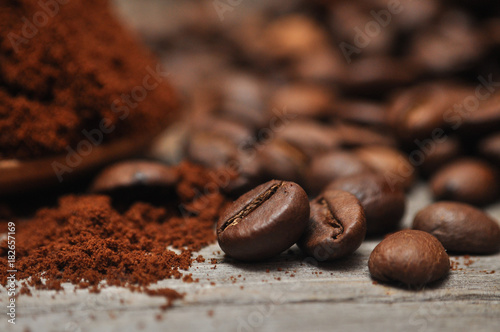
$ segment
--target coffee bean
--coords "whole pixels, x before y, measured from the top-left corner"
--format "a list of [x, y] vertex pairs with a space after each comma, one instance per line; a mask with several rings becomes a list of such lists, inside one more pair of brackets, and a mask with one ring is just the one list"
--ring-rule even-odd
[[342, 140], [342, 145], [345, 147], [357, 147], [362, 146], [369, 145], [396, 146], [397, 144], [393, 136], [388, 132], [384, 132], [363, 126], [353, 124], [341, 123], [336, 123], [333, 130], [337, 131]]
[[340, 100], [334, 104], [334, 113], [335, 117], [347, 122], [351, 122], [355, 124], [364, 125], [372, 127], [385, 128], [387, 125], [387, 112], [385, 107], [381, 104], [360, 100]]
[[187, 158], [191, 161], [210, 168], [216, 168], [223, 167], [237, 158], [238, 152], [237, 146], [228, 138], [209, 131], [202, 132], [198, 132], [192, 133], [186, 149]]
[[366, 234], [366, 221], [363, 209], [360, 203], [355, 196], [345, 191], [330, 190], [324, 192], [316, 198], [310, 204], [310, 217], [308, 225], [304, 233], [297, 244], [304, 252], [319, 261], [324, 261], [333, 260], [344, 257], [352, 253], [360, 246], [364, 239]]
[[394, 233], [388, 236], [377, 245], [371, 254], [369, 260], [368, 265], [371, 276], [375, 279], [385, 282], [400, 282], [407, 285], [423, 285], [443, 278], [450, 271], [450, 263], [448, 255], [440, 242], [433, 236], [426, 232], [415, 230], [405, 230]]
[[451, 202], [437, 202], [421, 210], [416, 216], [413, 223], [413, 228], [419, 230], [427, 232], [435, 236], [443, 245], [446, 249], [450, 251], [471, 254], [485, 254], [497, 252], [500, 248], [500, 227], [498, 223], [480, 210], [469, 205], [461, 203]]
[[500, 133], [497, 133], [486, 138], [482, 140], [479, 144], [478, 149], [482, 155], [488, 159], [492, 162], [498, 167], [500, 167]]
[[341, 139], [337, 133], [329, 127], [314, 121], [300, 120], [298, 121], [293, 121], [277, 133], [277, 137], [297, 147], [306, 154], [310, 158], [333, 149], [341, 145]]
[[314, 194], [319, 192], [329, 183], [337, 179], [346, 177], [357, 174], [373, 172], [371, 168], [354, 154], [348, 151], [336, 150], [318, 156], [312, 160], [309, 168], [307, 180], [309, 191]]
[[248, 148], [254, 141], [253, 132], [247, 127], [240, 123], [222, 118], [218, 118], [211, 116], [199, 116], [191, 121], [191, 133], [207, 132], [215, 134], [214, 135], [223, 137], [228, 139], [241, 149]]
[[334, 98], [334, 94], [330, 91], [319, 85], [305, 84], [298, 84], [288, 85], [278, 88], [271, 99], [270, 104], [270, 109], [276, 108], [280, 110], [285, 109], [288, 115], [297, 117], [322, 118], [330, 113]]
[[427, 174], [430, 174], [434, 172], [445, 164], [458, 157], [462, 152], [462, 148], [460, 140], [457, 137], [451, 136], [442, 141], [434, 141], [428, 140], [428, 145], [421, 149], [423, 153], [424, 159], [422, 160], [414, 154], [413, 159], [423, 172]]
[[355, 150], [355, 154], [364, 162], [372, 168], [380, 173], [388, 175], [399, 179], [398, 183], [406, 190], [410, 189], [415, 180], [415, 169], [409, 161], [407, 156], [393, 148], [381, 146], [365, 146], [367, 147], [362, 147]]
[[487, 163], [478, 159], [466, 158], [462, 158], [451, 163], [439, 170], [433, 177], [430, 183], [433, 194], [436, 199], [443, 200], [453, 200], [468, 203], [475, 205], [483, 205], [493, 202], [497, 197], [499, 190], [499, 179], [497, 174], [493, 168]]
[[448, 84], [432, 83], [417, 86], [404, 91], [395, 97], [390, 106], [388, 112], [388, 120], [398, 138], [404, 143], [412, 145], [416, 139], [421, 140], [430, 138], [436, 135], [436, 130], [440, 131], [446, 130], [450, 124], [446, 120], [445, 113], [452, 109], [453, 104], [461, 101], [468, 94], [466, 89], [456, 87]]
[[240, 260], [263, 260], [277, 255], [290, 247], [299, 239], [308, 223], [310, 209], [307, 195], [299, 185], [289, 182], [274, 180], [257, 187], [242, 196], [231, 205], [222, 215], [217, 224], [217, 236], [220, 247], [227, 255]]
[[169, 188], [174, 186], [178, 180], [178, 174], [173, 168], [161, 163], [152, 161], [124, 161], [110, 166], [101, 171], [95, 178], [90, 187], [89, 192], [94, 193], [108, 193], [117, 190], [121, 190], [138, 186], [157, 187], [162, 187]]
[[253, 188], [262, 182], [263, 175], [262, 166], [259, 159], [254, 155], [243, 152], [239, 152], [236, 159], [230, 162], [225, 166], [217, 169], [215, 173], [220, 174], [219, 178], [221, 178], [221, 189], [230, 196], [237, 197]]
[[277, 179], [302, 183], [306, 171], [308, 162], [308, 157], [298, 148], [282, 140], [277, 139], [258, 147], [258, 157], [263, 170], [264, 176], [270, 179]]
[[487, 133], [496, 133], [500, 127], [500, 93], [497, 92], [484, 101], [478, 103], [477, 109], [473, 109], [473, 111], [467, 111], [466, 114], [463, 118], [464, 123], [461, 129], [465, 132], [479, 134], [483, 135]]
[[395, 182], [391, 182], [391, 179], [379, 174], [375, 174], [365, 173], [339, 179], [328, 185], [325, 190], [343, 190], [349, 192], [357, 197], [364, 209], [367, 223], [367, 235], [388, 233], [398, 227], [400, 221], [404, 214], [406, 204], [404, 190]]

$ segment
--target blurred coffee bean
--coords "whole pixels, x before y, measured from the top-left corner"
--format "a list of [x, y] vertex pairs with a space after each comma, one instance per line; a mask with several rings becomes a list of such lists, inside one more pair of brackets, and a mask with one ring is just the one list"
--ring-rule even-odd
[[265, 29], [264, 33], [261, 37], [264, 43], [266, 54], [271, 58], [279, 60], [292, 60], [307, 56], [314, 53], [329, 41], [325, 30], [320, 27], [313, 19], [305, 15], [299, 14], [292, 14], [283, 16], [271, 22]]
[[487, 137], [480, 142], [478, 148], [479, 152], [485, 157], [487, 158], [497, 166], [497, 168], [500, 168], [500, 133], [498, 133]]
[[428, 175], [433, 173], [440, 168], [445, 164], [459, 157], [462, 152], [461, 141], [456, 137], [452, 136], [448, 136], [445, 140], [434, 141], [430, 140], [426, 141], [429, 143], [424, 145], [419, 149], [424, 157], [422, 161], [418, 164], [419, 168]]
[[365, 173], [338, 179], [328, 185], [324, 190], [343, 190], [349, 192], [357, 197], [364, 209], [367, 222], [367, 234], [373, 235], [389, 233], [397, 228], [404, 214], [406, 205], [405, 193], [401, 187], [392, 184], [383, 175], [375, 173]]
[[470, 136], [484, 136], [485, 134], [498, 132], [500, 127], [500, 93], [496, 93], [491, 95], [487, 92], [489, 88], [485, 87], [484, 88], [481, 95], [486, 99], [482, 102], [476, 97], [479, 96], [476, 89], [475, 95], [471, 93], [466, 99], [461, 100], [460, 108], [454, 109], [456, 110], [450, 118], [453, 123], [452, 126], [461, 126], [460, 129]]
[[415, 181], [416, 172], [414, 167], [410, 162], [407, 156], [395, 149], [389, 147], [379, 146], [369, 146], [356, 149], [355, 153], [359, 158], [373, 169], [382, 174], [386, 174], [392, 178], [397, 179], [397, 183], [402, 186], [402, 189], [409, 190]]
[[442, 136], [451, 124], [447, 120], [448, 113], [452, 110], [453, 104], [459, 102], [463, 97], [467, 95], [468, 90], [447, 84], [437, 83], [431, 83], [429, 84], [419, 85], [404, 91], [395, 97], [388, 110], [388, 120], [398, 138], [404, 143], [413, 145], [415, 140], [420, 140], [430, 138], [437, 135]]
[[180, 163], [185, 157], [185, 147], [189, 139], [190, 133], [189, 127], [186, 123], [180, 122], [172, 125], [166, 130], [154, 141], [146, 154], [146, 156], [156, 160], [160, 160], [168, 164], [174, 165]]
[[203, 165], [210, 168], [217, 168], [225, 166], [227, 163], [236, 159], [238, 154], [238, 147], [230, 139], [212, 132], [204, 131], [206, 132], [198, 132], [192, 133], [186, 149], [187, 158], [193, 162]]
[[465, 13], [456, 11], [447, 11], [441, 18], [437, 24], [426, 27], [424, 31], [418, 31], [410, 51], [415, 62], [427, 68], [432, 71], [439, 72], [457, 71], [468, 65], [480, 57], [484, 49], [481, 36], [477, 32], [472, 25], [472, 23]]
[[349, 64], [349, 71], [342, 78], [341, 82], [342, 88], [348, 92], [355, 92], [363, 95], [372, 96], [378, 96], [390, 89], [398, 88], [407, 85], [416, 79], [419, 74], [418, 69], [414, 64], [404, 60], [386, 57], [376, 57], [374, 56], [351, 61], [353, 62]]
[[[363, 55], [377, 55], [390, 53], [394, 43], [397, 32], [392, 25], [381, 26], [373, 16], [372, 11], [381, 10], [373, 2], [368, 5], [358, 2], [340, 1], [342, 2], [335, 1], [329, 8], [329, 18], [328, 22], [332, 31], [340, 41], [355, 46], [363, 45], [362, 52]], [[383, 16], [383, 20], [391, 19], [391, 17], [387, 18]], [[372, 33], [375, 28], [377, 33]]]
[[173, 168], [162, 163], [153, 161], [134, 160], [120, 162], [107, 167], [100, 172], [94, 179], [89, 188], [90, 193], [108, 194], [115, 198], [114, 203], [122, 207], [139, 200], [146, 200], [152, 202], [164, 203], [169, 200], [169, 196], [175, 194], [175, 186], [179, 178], [177, 171]]
[[451, 202], [438, 202], [428, 206], [419, 212], [415, 217], [413, 224], [413, 229], [425, 231], [435, 236], [443, 245], [448, 251], [470, 254], [483, 254], [494, 253], [500, 250], [500, 227], [497, 222], [480, 210], [469, 205], [461, 203]]
[[363, 126], [353, 124], [341, 123], [335, 123], [334, 129], [342, 139], [342, 145], [345, 147], [356, 147], [370, 145], [392, 146], [396, 146], [397, 142], [390, 132], [386, 131], [384, 132]]
[[326, 116], [331, 112], [331, 108], [335, 98], [335, 93], [332, 92], [319, 85], [295, 83], [295, 84], [287, 85], [277, 88], [270, 101], [269, 109], [276, 108], [286, 110], [286, 114], [295, 115], [299, 117], [322, 118]]
[[281, 139], [297, 147], [305, 153], [310, 158], [340, 146], [341, 144], [341, 139], [336, 131], [329, 127], [318, 122], [307, 120], [297, 120], [290, 123], [277, 133], [277, 138]]
[[434, 197], [439, 200], [452, 200], [477, 205], [484, 205], [492, 202], [496, 199], [500, 189], [500, 181], [498, 175], [491, 165], [479, 159], [468, 158], [464, 158], [455, 161], [441, 168], [432, 178], [430, 184]]
[[331, 84], [340, 80], [342, 76], [346, 74], [345, 60], [337, 50], [326, 46], [309, 55], [296, 60], [291, 66], [291, 72], [294, 79], [324, 84]]
[[318, 156], [313, 159], [310, 164], [307, 176], [307, 186], [309, 194], [316, 194], [323, 190], [326, 185], [335, 180], [357, 174], [367, 173], [371, 173], [373, 170], [357, 156], [353, 153], [346, 151], [338, 150], [336, 151], [332, 151]]
[[191, 132], [212, 132], [216, 135], [226, 138], [233, 142], [238, 148], [243, 149], [251, 145], [255, 139], [252, 131], [241, 123], [226, 119], [208, 116], [194, 118], [191, 122]]
[[222, 85], [220, 93], [220, 104], [215, 114], [225, 117], [235, 122], [239, 122], [248, 127], [255, 129], [264, 127], [268, 124], [269, 118], [265, 105], [266, 95], [266, 83], [262, 80], [250, 74], [244, 73], [233, 73], [227, 75], [222, 81]]
[[135, 160], [120, 162], [109, 166], [101, 171], [95, 178], [90, 187], [89, 192], [94, 193], [104, 193], [119, 189], [137, 186], [151, 186], [174, 187], [178, 180], [178, 173], [171, 167], [161, 163], [153, 161], [147, 161]]
[[263, 168], [263, 172], [267, 179], [276, 179], [301, 183], [303, 182], [304, 176], [307, 169], [308, 161], [307, 155], [298, 148], [280, 139], [275, 139], [274, 141], [268, 142], [256, 147], [258, 155], [258, 158]]
[[334, 105], [333, 113], [335, 117], [344, 121], [366, 126], [383, 128], [387, 126], [387, 114], [386, 109], [383, 105], [378, 103], [360, 100], [339, 100]]
[[236, 158], [223, 167], [219, 168], [217, 171], [226, 181], [221, 187], [222, 190], [229, 195], [235, 197], [239, 196], [263, 182], [263, 169], [260, 161], [255, 154], [249, 154], [245, 152], [239, 152]]

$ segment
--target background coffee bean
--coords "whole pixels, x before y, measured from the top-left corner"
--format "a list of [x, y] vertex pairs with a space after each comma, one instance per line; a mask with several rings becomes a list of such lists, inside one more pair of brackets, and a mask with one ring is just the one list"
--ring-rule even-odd
[[498, 175], [491, 165], [479, 159], [465, 158], [455, 161], [445, 166], [434, 175], [430, 183], [433, 194], [436, 199], [445, 200], [453, 200], [478, 205], [483, 205], [493, 202], [497, 197], [500, 184]]
[[421, 230], [429, 233], [435, 236], [442, 244], [449, 251], [471, 254], [485, 254], [497, 252], [500, 248], [500, 227], [498, 223], [480, 210], [469, 205], [461, 203], [451, 202], [437, 202], [421, 210], [416, 216], [413, 223], [413, 229]]
[[325, 190], [343, 190], [349, 192], [357, 197], [364, 209], [367, 223], [367, 234], [373, 235], [387, 233], [397, 228], [404, 214], [406, 205], [405, 194], [402, 188], [394, 183], [390, 183], [388, 179], [381, 174], [365, 173], [342, 178], [334, 181], [327, 186]]
[[263, 184], [243, 195], [228, 208], [222, 215], [217, 225], [217, 238], [220, 246], [227, 255], [240, 260], [263, 260], [274, 256], [287, 249], [299, 239], [308, 223], [310, 209], [307, 195], [301, 187], [295, 183], [275, 180]]
[[360, 246], [364, 239], [366, 234], [366, 221], [363, 209], [361, 205], [355, 196], [345, 191], [329, 190], [322, 193], [310, 203], [310, 215], [309, 222], [306, 229], [297, 244], [304, 252], [319, 261], [324, 261], [333, 260], [344, 257], [352, 253]]
[[302, 183], [308, 164], [308, 156], [298, 148], [280, 139], [276, 139], [257, 147], [258, 151], [258, 157], [261, 164], [264, 175], [267, 179], [278, 179]]
[[337, 179], [357, 174], [373, 172], [371, 168], [353, 153], [341, 150], [336, 150], [318, 156], [311, 161], [307, 176], [307, 188], [311, 194], [319, 193], [327, 184]]
[[398, 182], [405, 190], [409, 190], [415, 181], [415, 168], [409, 161], [407, 156], [393, 148], [381, 146], [365, 146], [355, 150], [355, 154], [364, 162], [372, 168], [382, 174], [387, 174], [392, 177], [398, 178]]
[[341, 137], [330, 127], [314, 121], [306, 120], [295, 120], [287, 125], [277, 133], [277, 138], [285, 141], [292, 145], [297, 147], [302, 151], [310, 158], [312, 158], [322, 153], [324, 153], [340, 146], [341, 144]]
[[[417, 160], [417, 166], [427, 175], [434, 173], [437, 170], [447, 163], [459, 157], [462, 152], [462, 148], [460, 140], [455, 136], [451, 136], [446, 139], [442, 141], [436, 141], [428, 140], [427, 150], [422, 154], [424, 157], [423, 161]], [[423, 148], [421, 152], [424, 152]]]
[[371, 254], [369, 260], [368, 265], [371, 276], [375, 279], [385, 282], [399, 282], [409, 285], [423, 285], [437, 280], [442, 278], [449, 272], [450, 266], [449, 258], [442, 244], [433, 236], [426, 232], [415, 230], [403, 230], [390, 235], [385, 238], [377, 245]]
[[497, 168], [500, 168], [500, 133], [493, 135], [486, 138], [480, 142], [478, 148], [482, 155], [487, 158], [493, 163], [495, 164]]
[[172, 187], [178, 182], [178, 173], [171, 167], [161, 163], [153, 161], [138, 161], [127, 161], [114, 164], [104, 169], [96, 176], [89, 189], [90, 193], [108, 193], [117, 190], [121, 190], [136, 186], [163, 187]]
[[202, 132], [192, 133], [186, 151], [187, 158], [191, 161], [211, 168], [217, 168], [225, 166], [229, 162], [236, 159], [238, 155], [238, 147], [228, 138], [213, 132], [205, 131]]

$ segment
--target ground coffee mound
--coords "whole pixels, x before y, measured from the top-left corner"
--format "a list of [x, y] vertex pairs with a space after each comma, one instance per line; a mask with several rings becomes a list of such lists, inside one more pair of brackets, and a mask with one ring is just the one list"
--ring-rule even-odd
[[160, 131], [173, 115], [172, 110], [175, 106], [173, 92], [150, 53], [138, 43], [130, 33], [124, 29], [114, 17], [106, 0], [39, 1], [35, 0], [0, 0], [0, 158], [34, 158], [52, 154], [67, 153], [66, 146], [75, 147], [80, 141], [89, 138], [83, 133], [100, 129], [105, 118], [104, 141]]
[[[17, 279], [21, 280], [30, 278], [28, 284], [38, 289], [61, 289], [61, 282], [70, 282], [82, 288], [91, 287], [91, 291], [97, 291], [106, 285], [125, 286], [135, 290], [148, 291], [145, 287], [152, 283], [168, 278], [182, 278], [182, 270], [187, 270], [194, 259], [192, 253], [215, 241], [214, 225], [221, 211], [227, 203], [224, 197], [216, 190], [207, 192], [206, 188], [213, 188], [213, 180], [205, 169], [184, 162], [176, 168], [180, 179], [176, 187], [177, 197], [175, 201], [165, 202], [165, 206], [159, 207], [141, 202], [134, 203], [125, 213], [119, 213], [113, 206], [110, 197], [102, 195], [70, 195], [60, 198], [58, 207], [40, 209], [31, 220], [16, 222]], [[3, 266], [7, 266], [7, 244], [5, 240], [0, 244], [0, 261]], [[0, 272], [0, 283], [6, 285], [7, 272], [4, 270]], [[168, 245], [180, 249], [179, 253], [167, 249]]]

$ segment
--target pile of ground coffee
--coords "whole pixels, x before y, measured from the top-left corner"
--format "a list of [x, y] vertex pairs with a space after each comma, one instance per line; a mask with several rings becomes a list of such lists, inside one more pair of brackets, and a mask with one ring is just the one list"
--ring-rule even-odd
[[125, 136], [143, 135], [160, 131], [172, 117], [176, 102], [171, 88], [148, 50], [140, 45], [131, 34], [122, 27], [113, 15], [107, 0], [89, 0], [55, 1], [22, 0], [16, 1], [0, 0], [0, 159], [11, 158], [26, 159], [66, 152], [66, 146], [74, 147], [82, 140], [87, 139], [85, 133], [104, 128], [104, 142]]
[[[182, 278], [182, 270], [187, 270], [195, 258], [192, 253], [215, 241], [214, 224], [228, 201], [216, 190], [205, 190], [213, 187], [214, 180], [204, 168], [187, 163], [183, 163], [175, 168], [179, 175], [175, 198], [167, 201], [160, 207], [142, 202], [133, 203], [126, 212], [121, 213], [116, 210], [110, 197], [103, 195], [70, 195], [60, 198], [58, 207], [40, 209], [32, 219], [24, 221], [17, 221], [16, 228], [17, 276], [18, 280], [27, 280], [28, 284], [38, 289], [62, 289], [61, 283], [70, 282], [81, 288], [89, 288], [95, 292], [107, 285], [123, 286], [149, 293], [154, 292], [145, 288], [150, 284], [168, 278]], [[6, 240], [1, 242], [0, 249], [0, 263], [6, 267], [8, 262]], [[8, 274], [4, 269], [0, 274], [0, 283], [6, 285]], [[171, 291], [162, 291], [159, 295], [175, 298], [178, 294]], [[170, 246], [180, 250], [176, 252], [166, 249]]]

